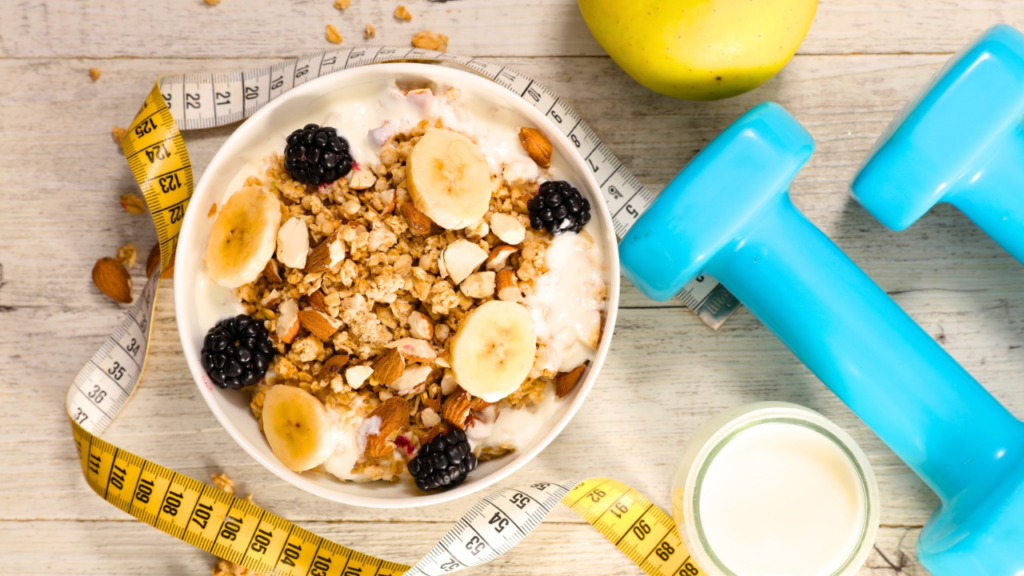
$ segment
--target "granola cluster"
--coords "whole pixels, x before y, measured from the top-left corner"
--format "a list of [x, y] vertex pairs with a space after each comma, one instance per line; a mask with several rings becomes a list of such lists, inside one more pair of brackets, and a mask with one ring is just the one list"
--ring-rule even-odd
[[[260, 188], [277, 196], [282, 202], [282, 223], [294, 218], [304, 220], [309, 236], [309, 258], [302, 269], [288, 267], [273, 258], [260, 278], [236, 291], [250, 315], [264, 322], [278, 351], [271, 365], [272, 379], [250, 388], [252, 413], [261, 420], [263, 399], [271, 385], [297, 386], [316, 396], [329, 410], [351, 420], [342, 424], [358, 425], [387, 400], [400, 395], [409, 408], [409, 425], [390, 432], [384, 456], [362, 455], [352, 471], [361, 480], [396, 480], [403, 474], [406, 459], [441, 429], [442, 422], [465, 429], [476, 419], [495, 417], [500, 410], [523, 408], [540, 402], [556, 374], [539, 362], [520, 389], [494, 407], [459, 388], [448, 363], [448, 343], [467, 314], [484, 303], [496, 299], [518, 301], [532, 293], [534, 281], [545, 272], [545, 256], [551, 235], [530, 228], [527, 203], [537, 189], [537, 182], [493, 176], [489, 210], [482, 220], [462, 230], [443, 230], [415, 208], [407, 188], [406, 161], [413, 147], [432, 126], [424, 121], [407, 133], [394, 135], [382, 148], [378, 165], [356, 169], [350, 178], [314, 188], [291, 179], [278, 153], [265, 160], [259, 175], [248, 178], [244, 185]], [[470, 242], [489, 255], [479, 269], [457, 283], [445, 265], [445, 249], [456, 242]], [[525, 228], [525, 237], [514, 245], [502, 242], [494, 228], [507, 228], [511, 217]], [[486, 451], [481, 458], [495, 457], [515, 448], [511, 446]], [[284, 324], [294, 322], [287, 306], [298, 310], [296, 328]], [[546, 353], [541, 344], [536, 355], [540, 358]]]

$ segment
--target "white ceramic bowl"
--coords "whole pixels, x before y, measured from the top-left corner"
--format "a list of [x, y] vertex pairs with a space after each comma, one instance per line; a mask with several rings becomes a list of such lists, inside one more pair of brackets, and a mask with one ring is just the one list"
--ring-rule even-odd
[[[581, 158], [546, 117], [508, 90], [474, 73], [441, 65], [397, 63], [364, 66], [337, 73], [306, 83], [273, 101], [238, 127], [218, 151], [198, 182], [180, 233], [174, 276], [176, 317], [185, 358], [201, 394], [221, 424], [243, 449], [273, 473], [303, 490], [340, 503], [379, 508], [405, 508], [440, 503], [473, 493], [504, 479], [530, 461], [553, 440], [575, 414], [593, 386], [608, 350], [616, 318], [620, 279], [616, 241], [610, 216], [597, 184]], [[547, 134], [554, 147], [554, 154], [563, 158], [571, 171], [570, 179], [591, 202], [593, 217], [602, 227], [607, 259], [608, 303], [602, 340], [583, 379], [556, 412], [548, 430], [506, 457], [482, 463], [464, 484], [452, 490], [428, 494], [420, 493], [410, 481], [362, 483], [343, 482], [323, 472], [295, 473], [283, 466], [272, 452], [251, 413], [247, 394], [215, 389], [201, 366], [200, 355], [204, 333], [196, 314], [197, 276], [201, 269], [212, 219], [207, 216], [214, 203], [220, 203], [256, 151], [283, 149], [285, 137], [296, 127], [318, 120], [305, 115], [321, 98], [335, 98], [363, 84], [396, 78], [413, 85], [428, 82], [459, 87], [465, 94], [477, 96], [497, 106], [507, 107], [524, 118], [524, 125], [533, 125]]]

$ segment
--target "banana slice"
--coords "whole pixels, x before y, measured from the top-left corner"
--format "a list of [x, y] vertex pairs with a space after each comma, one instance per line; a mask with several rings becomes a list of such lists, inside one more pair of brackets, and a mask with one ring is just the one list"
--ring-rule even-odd
[[534, 320], [524, 306], [514, 302], [495, 300], [483, 304], [464, 318], [450, 346], [451, 366], [456, 380], [467, 392], [488, 402], [496, 402], [514, 392], [527, 378], [534, 363], [536, 352], [536, 336]]
[[281, 216], [280, 202], [274, 195], [254, 187], [246, 187], [231, 195], [220, 211], [212, 226], [205, 259], [211, 278], [223, 287], [235, 288], [257, 279], [274, 253]]
[[274, 454], [289, 469], [298, 472], [309, 470], [323, 463], [332, 453], [336, 446], [336, 440], [331, 431], [331, 427], [326, 409], [316, 397], [297, 387], [282, 385], [277, 385], [270, 388], [265, 395], [262, 416], [263, 430]]
[[444, 129], [434, 129], [426, 133], [414, 147], [408, 159], [408, 185], [415, 207], [444, 229], [462, 229], [481, 219], [487, 213], [491, 192], [491, 186], [489, 165], [478, 147], [466, 136]]

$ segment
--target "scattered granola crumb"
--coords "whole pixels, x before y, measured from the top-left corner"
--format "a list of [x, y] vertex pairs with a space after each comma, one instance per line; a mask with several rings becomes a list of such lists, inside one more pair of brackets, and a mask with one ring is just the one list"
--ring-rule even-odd
[[351, 5], [351, 0], [335, 0], [334, 7], [339, 10], [344, 10]]
[[146, 206], [143, 199], [136, 194], [128, 193], [130, 194], [124, 194], [120, 196], [120, 203], [126, 212], [133, 214], [144, 214], [146, 211]]
[[100, 77], [102, 73], [100, 69], [96, 68], [89, 68], [89, 74], [92, 82], [96, 82]]
[[217, 204], [213, 203], [211, 206], [210, 210], [208, 212], [208, 217], [213, 217], [217, 212]]
[[227, 493], [232, 495], [235, 493], [233, 482], [226, 474], [222, 473], [220, 474], [212, 474], [211, 476], [214, 486]]
[[375, 28], [370, 24], [366, 24], [364, 32], [364, 39], [371, 39], [375, 37]]
[[115, 142], [120, 148], [123, 139], [127, 133], [126, 129], [115, 125], [112, 130], [112, 135]]
[[215, 6], [219, 4], [221, 0], [204, 0], [204, 2], [208, 5]]
[[244, 567], [223, 559], [218, 559], [212, 570], [212, 576], [259, 576], [259, 573], [251, 571]]
[[446, 51], [449, 38], [445, 35], [425, 30], [414, 35], [411, 42], [414, 47], [425, 49], [441, 51]]
[[118, 248], [116, 254], [115, 259], [123, 265], [127, 270], [133, 268], [136, 262], [137, 256], [136, 250], [133, 244], [127, 244]]
[[395, 10], [393, 15], [396, 19], [408, 21], [412, 20], [412, 15], [404, 5], [398, 5]]
[[326, 28], [326, 39], [330, 42], [335, 44], [339, 44], [343, 41], [343, 37], [333, 25], [328, 24]]

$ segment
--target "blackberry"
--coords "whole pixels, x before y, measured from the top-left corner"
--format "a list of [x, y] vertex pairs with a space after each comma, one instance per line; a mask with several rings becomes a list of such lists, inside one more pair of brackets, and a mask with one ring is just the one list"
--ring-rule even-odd
[[239, 389], [254, 384], [264, 377], [275, 352], [266, 328], [252, 317], [244, 314], [220, 320], [206, 335], [201, 353], [201, 362], [208, 375], [219, 388]]
[[285, 151], [285, 167], [293, 179], [307, 184], [316, 185], [331, 183], [348, 174], [352, 167], [353, 160], [347, 140], [337, 134], [337, 129], [330, 127], [321, 127], [316, 124], [309, 124], [301, 129], [297, 129], [288, 136]]
[[531, 225], [536, 230], [544, 229], [553, 234], [559, 234], [570, 231], [577, 233], [591, 220], [590, 203], [578, 190], [565, 181], [548, 181], [540, 185], [538, 194], [531, 199], [528, 203]]
[[471, 451], [470, 445], [464, 432], [457, 428], [439, 435], [421, 448], [418, 455], [408, 462], [408, 468], [415, 481], [417, 487], [422, 491], [426, 492], [444, 488], [452, 488], [464, 482], [469, 472], [475, 470], [478, 464], [478, 459]]

